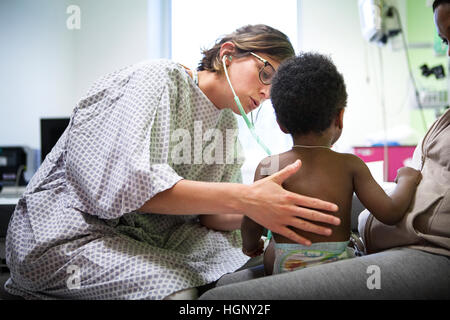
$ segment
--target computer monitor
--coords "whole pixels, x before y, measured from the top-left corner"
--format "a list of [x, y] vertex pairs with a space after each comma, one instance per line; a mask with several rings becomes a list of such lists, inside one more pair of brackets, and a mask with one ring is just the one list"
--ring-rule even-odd
[[69, 123], [70, 119], [68, 118], [40, 118], [41, 143], [41, 163], [43, 162], [46, 156], [52, 149], [55, 145], [67, 127]]

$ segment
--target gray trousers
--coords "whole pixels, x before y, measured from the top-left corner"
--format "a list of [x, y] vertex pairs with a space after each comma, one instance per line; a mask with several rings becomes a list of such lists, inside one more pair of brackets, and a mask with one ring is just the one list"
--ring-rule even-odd
[[198, 298], [202, 300], [238, 300], [259, 299], [263, 300], [322, 299], [450, 299], [450, 258], [407, 248], [397, 248], [374, 254], [335, 262], [271, 276], [264, 276], [262, 265], [252, 267], [230, 274], [225, 275], [217, 282], [216, 287], [207, 291]]

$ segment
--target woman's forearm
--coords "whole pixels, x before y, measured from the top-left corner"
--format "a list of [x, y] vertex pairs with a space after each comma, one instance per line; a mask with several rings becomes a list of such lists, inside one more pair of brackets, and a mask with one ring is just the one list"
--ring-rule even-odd
[[245, 189], [245, 185], [226, 183], [210, 183], [185, 180], [181, 180], [170, 189], [160, 193], [144, 204], [139, 211], [143, 212], [165, 214], [178, 214], [187, 215], [191, 214], [200, 215], [200, 223], [208, 228], [220, 231], [229, 231], [239, 229], [241, 224], [243, 214], [237, 214], [237, 205], [232, 205], [233, 202], [237, 202], [236, 196], [240, 189]]
[[181, 180], [170, 189], [164, 191], [158, 194], [144, 204], [139, 210], [140, 212], [164, 214], [184, 215], [217, 214], [242, 214], [242, 211], [239, 211], [239, 195], [246, 191], [247, 185], [234, 183], [220, 183], [202, 182], [186, 180]]

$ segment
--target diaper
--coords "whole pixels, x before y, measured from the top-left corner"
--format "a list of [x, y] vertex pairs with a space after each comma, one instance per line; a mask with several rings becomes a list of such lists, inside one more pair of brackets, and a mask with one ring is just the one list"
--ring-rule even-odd
[[275, 251], [275, 259], [274, 263], [273, 274], [281, 273], [300, 269], [313, 266], [336, 261], [344, 259], [351, 258], [355, 256], [351, 249], [347, 248], [349, 241], [342, 242], [324, 242], [314, 243], [309, 247], [294, 243], [274, 243]]

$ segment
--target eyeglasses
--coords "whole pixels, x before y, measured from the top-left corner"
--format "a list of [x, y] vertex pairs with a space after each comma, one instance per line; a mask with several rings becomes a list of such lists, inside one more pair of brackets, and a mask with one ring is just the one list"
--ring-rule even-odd
[[257, 58], [264, 63], [264, 66], [260, 69], [259, 73], [259, 77], [261, 82], [266, 85], [270, 85], [272, 81], [272, 79], [275, 73], [275, 70], [271, 64], [265, 59], [252, 52], [248, 52], [252, 55]]

